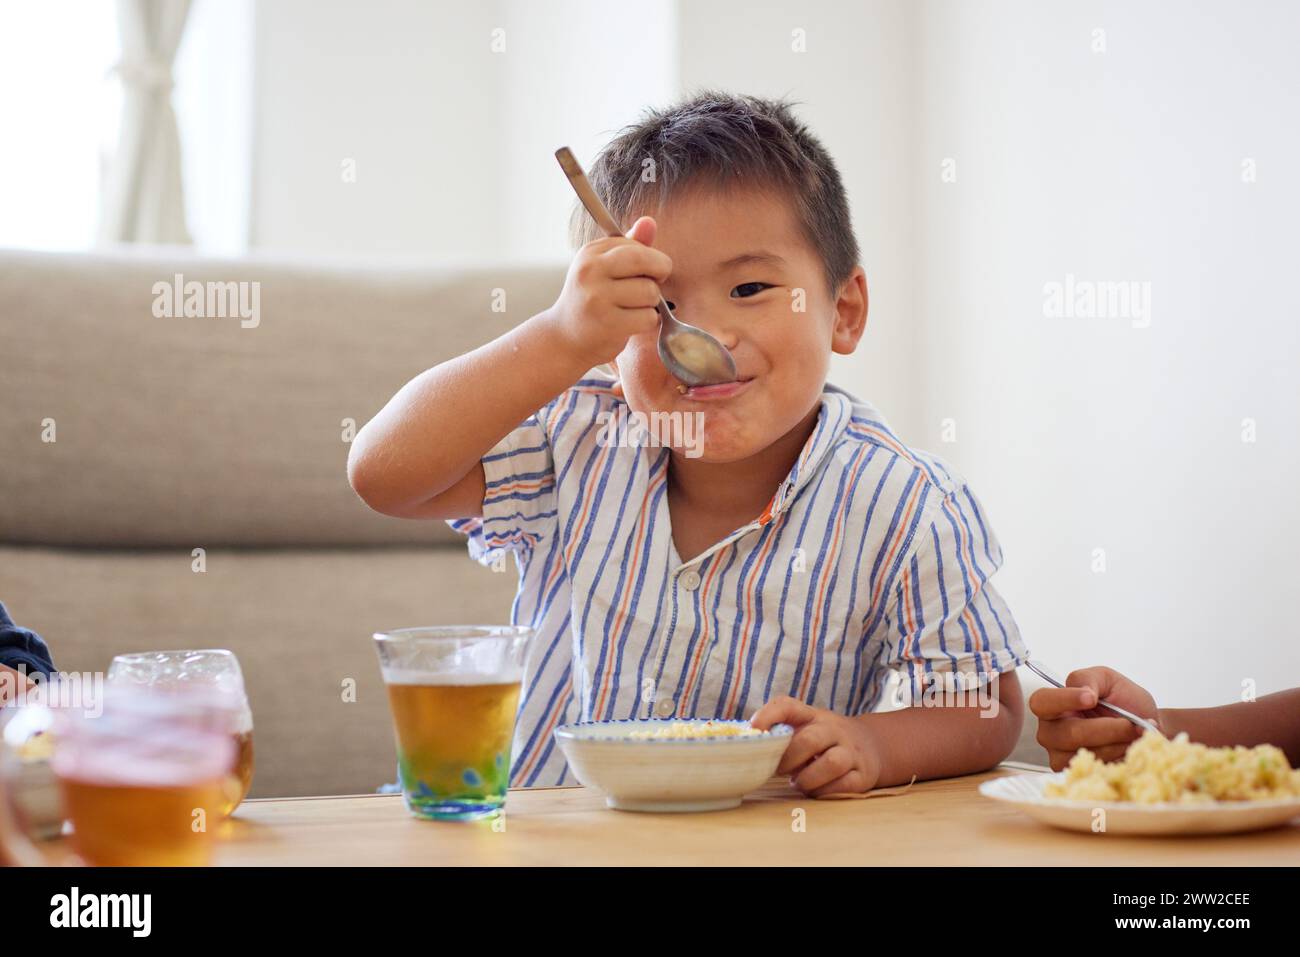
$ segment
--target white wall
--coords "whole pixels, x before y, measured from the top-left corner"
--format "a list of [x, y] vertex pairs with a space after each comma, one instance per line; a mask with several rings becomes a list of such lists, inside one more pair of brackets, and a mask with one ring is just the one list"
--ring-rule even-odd
[[506, 32], [507, 50], [497, 58], [502, 72], [503, 152], [506, 158], [507, 175], [490, 184], [489, 191], [500, 196], [502, 245], [484, 252], [498, 259], [567, 261], [572, 255], [567, 228], [575, 198], [552, 153], [566, 144], [586, 166], [617, 130], [634, 121], [642, 107], [671, 99], [675, 91], [676, 4], [669, 0], [645, 0], [635, 3], [612, 3], [595, 0], [505, 0], [498, 22]]
[[[259, 248], [333, 254], [410, 255], [479, 262], [568, 261], [567, 223], [573, 196], [552, 155], [563, 144], [589, 160], [614, 129], [631, 120], [630, 107], [671, 97], [674, 60], [671, 42], [675, 6], [666, 0], [631, 6], [572, 0], [541, 4], [518, 0], [442, 3], [390, 0], [358, 6], [345, 0], [281, 0], [258, 6], [258, 137], [253, 242]], [[345, 180], [342, 163], [355, 160], [355, 183]]]
[[[503, 75], [487, 45], [499, 3], [424, 3], [417, 0], [371, 0], [363, 5], [333, 0], [280, 0], [257, 4], [255, 149], [252, 244], [262, 249], [345, 255], [426, 254], [457, 259], [490, 249], [499, 241], [495, 191], [486, 187], [500, 182], [504, 171], [497, 104]], [[344, 163], [354, 162], [355, 182], [346, 181]]]
[[[1294, 375], [1300, 353], [1300, 294], [1292, 281], [1297, 247], [1300, 64], [1291, 48], [1300, 29], [1300, 10], [1289, 4], [1095, 4], [951, 1], [927, 3], [918, 32], [921, 56], [918, 296], [923, 333], [918, 372], [925, 385], [925, 441], [960, 464], [985, 499], [1009, 558], [1001, 583], [1033, 649], [1059, 670], [1106, 662], [1142, 679], [1166, 705], [1236, 701], [1244, 679], [1255, 679], [1261, 692], [1300, 684], [1300, 631], [1289, 614], [1300, 565], [1293, 543], [1300, 535], [1294, 483], [1300, 464], [1300, 412]], [[1121, 319], [1050, 319], [1044, 315], [1044, 285], [1070, 273], [1087, 280], [1141, 280], [1151, 282], [1150, 326]], [[943, 418], [955, 418], [958, 442], [948, 447], [936, 441]], [[947, 156], [957, 162], [957, 182], [941, 182], [940, 165]], [[1258, 182], [1242, 182], [1243, 158], [1256, 160]], [[1258, 441], [1241, 441], [1245, 418], [1257, 420]], [[1105, 549], [1106, 572], [1092, 571], [1094, 548]], [[1104, 29], [1105, 53], [1093, 53], [1094, 28]]]

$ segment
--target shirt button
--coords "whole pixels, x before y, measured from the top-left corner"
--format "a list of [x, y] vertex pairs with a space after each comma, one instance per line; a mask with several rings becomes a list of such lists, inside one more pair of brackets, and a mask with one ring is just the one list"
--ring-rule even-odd
[[681, 576], [680, 582], [682, 586], [689, 591], [694, 591], [701, 585], [701, 579], [697, 572], [690, 570]]
[[670, 698], [662, 698], [657, 702], [656, 709], [658, 714], [662, 717], [667, 717], [672, 715], [675, 711], [675, 701]]

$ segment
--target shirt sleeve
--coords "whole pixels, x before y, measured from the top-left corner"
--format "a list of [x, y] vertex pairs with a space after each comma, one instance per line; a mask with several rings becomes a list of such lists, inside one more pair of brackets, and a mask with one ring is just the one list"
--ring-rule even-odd
[[18, 627], [10, 617], [4, 605], [0, 602], [0, 664], [30, 674], [39, 673], [48, 678], [53, 670], [52, 658], [46, 644], [39, 635], [29, 629]]
[[921, 527], [911, 555], [900, 572], [887, 612], [877, 626], [884, 649], [884, 662], [899, 675], [904, 703], [918, 701], [928, 690], [978, 690], [1000, 673], [1014, 670], [1029, 656], [1009, 607], [989, 579], [1002, 563], [1002, 551], [974, 495], [964, 484], [944, 497], [927, 525]]
[[485, 491], [481, 517], [451, 520], [448, 525], [467, 536], [470, 556], [484, 565], [493, 565], [508, 551], [525, 561], [539, 544], [556, 533], [556, 508], [554, 460], [546, 429], [547, 418], [555, 406], [553, 402], [531, 416], [508, 434], [483, 457]]

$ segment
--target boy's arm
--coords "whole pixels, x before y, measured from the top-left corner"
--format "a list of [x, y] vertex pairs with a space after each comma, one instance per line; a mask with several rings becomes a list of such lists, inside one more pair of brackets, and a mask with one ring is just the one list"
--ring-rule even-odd
[[796, 731], [776, 772], [790, 775], [793, 785], [812, 796], [863, 791], [927, 779], [962, 775], [990, 769], [1012, 752], [1023, 724], [1024, 706], [1018, 679], [1013, 671], [998, 676], [987, 706], [939, 707], [914, 706], [896, 711], [848, 717], [783, 696], [767, 703], [753, 716], [752, 725], [765, 730], [778, 723], [792, 724]]
[[988, 770], [1007, 758], [1015, 748], [1024, 720], [1024, 701], [1016, 673], [1012, 671], [999, 675], [992, 684], [994, 691], [987, 706], [939, 707], [914, 706], [890, 712], [859, 715], [871, 744], [880, 757], [880, 776], [877, 787], [908, 783], [914, 774], [919, 780], [955, 776]]
[[553, 317], [542, 312], [489, 344], [425, 371], [406, 384], [356, 436], [349, 453], [348, 472], [353, 489], [371, 508], [389, 515], [410, 518], [463, 518], [480, 514], [484, 495], [483, 455], [521, 422], [577, 380], [590, 367], [565, 361], [565, 352], [557, 347]]
[[[962, 482], [955, 485], [932, 506], [928, 528], [923, 524], [893, 602], [873, 632], [886, 644], [884, 662], [894, 668], [916, 705], [902, 710], [861, 715], [872, 750], [880, 756], [882, 783], [906, 783], [914, 775], [924, 778], [970, 773], [991, 768], [1012, 753], [1022, 728], [1025, 705], [1014, 667], [1028, 655], [1013, 616], [991, 579], [1001, 565], [1001, 549], [988, 516], [979, 506], [975, 493]], [[952, 688], [972, 688], [961, 702], [984, 707], [929, 707]]]
[[658, 284], [671, 273], [671, 262], [663, 252], [648, 247], [655, 233], [653, 220], [643, 216], [627, 237], [601, 238], [585, 245], [574, 259], [559, 299], [553, 306], [483, 347], [427, 370], [406, 384], [356, 436], [349, 451], [348, 472], [352, 487], [371, 508], [390, 515], [415, 518], [462, 518], [480, 514], [485, 487], [481, 458], [519, 424], [595, 366], [615, 358], [631, 336], [657, 327]]
[[[966, 774], [991, 768], [1012, 753], [1021, 730], [1025, 707], [1015, 668], [1028, 655], [1011, 612], [989, 579], [1001, 564], [1001, 548], [973, 493], [962, 483], [932, 500], [910, 555], [897, 566], [905, 570], [897, 578], [890, 601], [880, 603], [873, 623], [864, 622], [870, 642], [881, 644], [878, 662], [894, 671], [910, 691], [914, 706], [898, 711], [844, 716], [785, 697], [768, 703], [751, 720], [764, 729], [781, 720], [797, 728], [778, 769], [790, 773], [796, 787], [814, 796], [906, 783], [912, 779]], [[877, 687], [864, 677], [863, 692]]]

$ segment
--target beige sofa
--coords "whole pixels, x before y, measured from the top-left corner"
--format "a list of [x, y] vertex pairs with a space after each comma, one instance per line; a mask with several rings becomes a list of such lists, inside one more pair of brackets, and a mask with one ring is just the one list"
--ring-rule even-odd
[[[500, 574], [469, 561], [461, 539], [439, 522], [400, 521], [373, 514], [352, 494], [345, 477], [347, 419], [361, 426], [410, 375], [491, 338], [552, 302], [564, 275], [557, 269], [460, 270], [324, 268], [251, 260], [224, 263], [158, 250], [111, 257], [0, 252], [0, 598], [18, 621], [46, 637], [62, 670], [103, 670], [116, 652], [177, 647], [229, 647], [241, 659], [255, 716], [256, 795], [363, 792], [395, 779], [395, 762], [384, 694], [369, 636], [377, 629], [429, 623], [507, 622], [515, 580], [513, 564]], [[156, 318], [154, 283], [171, 283], [178, 272], [187, 281], [260, 282], [259, 324], [232, 318]], [[356, 681], [355, 702], [344, 699], [348, 678]], [[206, 570], [196, 573], [194, 549], [201, 549]]]
[[[366, 792], [394, 778], [395, 761], [383, 690], [369, 636], [375, 630], [423, 623], [506, 622], [515, 581], [512, 563], [500, 574], [471, 563], [460, 540], [441, 523], [399, 521], [372, 514], [353, 496], [344, 478], [349, 421], [359, 428], [404, 381], [424, 368], [490, 339], [553, 301], [563, 277], [560, 268], [456, 269], [332, 268], [255, 260], [215, 261], [162, 250], [105, 256], [0, 252], [0, 595], [18, 621], [45, 635], [62, 670], [100, 670], [118, 652], [177, 647], [231, 647], [243, 664], [255, 717], [256, 795]], [[259, 323], [247, 329], [239, 318], [155, 317], [155, 283], [172, 284], [177, 273], [186, 281], [259, 282]], [[1016, 757], [1033, 758], [1032, 725]], [[343, 692], [355, 680], [355, 702]], [[194, 571], [199, 548], [205, 570]]]

